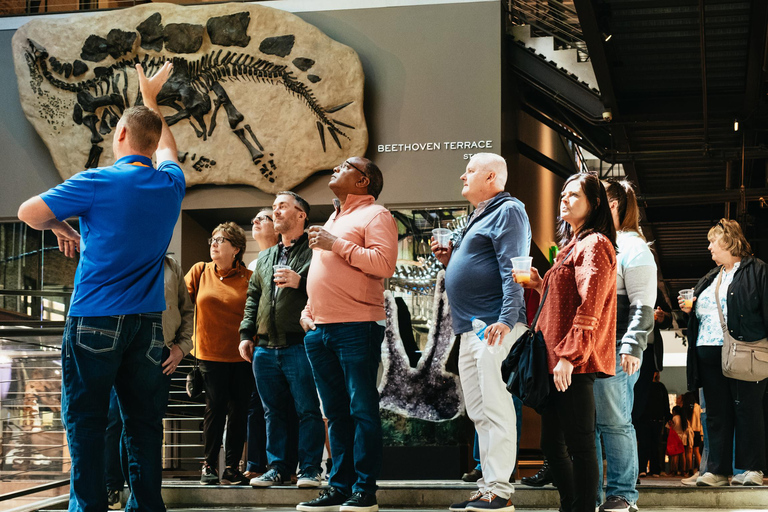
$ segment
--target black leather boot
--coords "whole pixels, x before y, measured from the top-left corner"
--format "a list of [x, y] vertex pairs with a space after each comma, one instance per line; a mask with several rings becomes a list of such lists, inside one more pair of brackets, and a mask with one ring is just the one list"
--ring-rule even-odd
[[525, 477], [521, 479], [521, 483], [528, 486], [537, 487], [541, 487], [545, 485], [553, 483], [548, 463], [545, 459], [543, 465], [541, 468], [536, 474], [530, 477]]

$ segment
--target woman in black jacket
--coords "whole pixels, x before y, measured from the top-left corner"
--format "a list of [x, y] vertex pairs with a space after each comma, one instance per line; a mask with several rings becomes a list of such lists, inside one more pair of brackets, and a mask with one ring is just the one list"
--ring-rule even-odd
[[768, 379], [757, 382], [748, 382], [724, 377], [721, 368], [723, 336], [715, 294], [715, 289], [720, 275], [719, 297], [730, 335], [737, 340], [749, 342], [765, 338], [768, 331], [768, 273], [764, 262], [751, 256], [751, 249], [736, 221], [723, 219], [708, 232], [709, 248], [713, 259], [718, 266], [701, 279], [694, 289], [693, 308], [679, 298], [680, 310], [689, 314], [687, 367], [688, 387], [692, 392], [702, 387], [707, 406], [707, 422], [709, 454], [706, 471], [697, 480], [698, 486], [715, 486], [728, 485], [728, 476], [732, 474], [734, 441], [735, 434], [735, 467], [746, 470], [744, 474], [735, 478], [733, 484], [762, 485], [765, 465], [765, 428], [763, 410], [763, 399]]

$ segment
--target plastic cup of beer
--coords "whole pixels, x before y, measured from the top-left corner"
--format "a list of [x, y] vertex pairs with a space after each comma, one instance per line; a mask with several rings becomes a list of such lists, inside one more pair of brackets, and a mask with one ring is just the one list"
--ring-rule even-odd
[[515, 257], [511, 258], [512, 264], [515, 271], [514, 278], [517, 283], [521, 284], [529, 282], [531, 278], [530, 270], [532, 262], [532, 257]]
[[432, 230], [432, 234], [435, 241], [440, 248], [448, 248], [450, 239], [452, 234], [452, 231], [446, 228], [437, 228]]
[[683, 307], [687, 309], [692, 309], [693, 305], [693, 297], [694, 289], [684, 289], [679, 292], [680, 297], [685, 301]]
[[[291, 270], [291, 268], [289, 265], [279, 264], [275, 264], [277, 265], [273, 265], [273, 276], [274, 276], [277, 283], [277, 278], [278, 278], [277, 274], [282, 272], [284, 270]], [[284, 281], [282, 280], [282, 278], [280, 282]]]

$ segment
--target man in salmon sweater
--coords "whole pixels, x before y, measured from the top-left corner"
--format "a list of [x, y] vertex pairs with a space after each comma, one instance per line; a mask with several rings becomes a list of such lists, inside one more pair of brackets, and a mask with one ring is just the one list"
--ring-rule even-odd
[[385, 328], [384, 279], [393, 276], [397, 255], [397, 230], [395, 220], [387, 209], [374, 203], [384, 185], [381, 172], [372, 161], [354, 156], [335, 168], [328, 185], [338, 199], [333, 201], [337, 209], [322, 228], [316, 226], [309, 228], [309, 247], [314, 250], [306, 285], [308, 300], [300, 321], [306, 332], [304, 343], [329, 426], [332, 467], [328, 476], [329, 489], [321, 492], [319, 498], [298, 504], [297, 510], [308, 512], [374, 512], [378, 510], [376, 498], [376, 480], [382, 465], [382, 436], [376, 380]]

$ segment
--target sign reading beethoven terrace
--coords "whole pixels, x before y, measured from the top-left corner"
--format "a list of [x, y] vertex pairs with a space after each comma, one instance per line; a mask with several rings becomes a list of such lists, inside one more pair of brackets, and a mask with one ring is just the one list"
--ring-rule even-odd
[[[449, 141], [418, 143], [420, 142], [407, 143], [381, 144], [377, 145], [377, 153], [408, 152], [441, 151], [449, 150], [451, 151], [460, 150], [476, 150], [473, 152], [489, 152], [493, 150], [493, 140], [480, 140], [476, 141]], [[468, 160], [475, 153], [464, 153], [463, 159]]]

